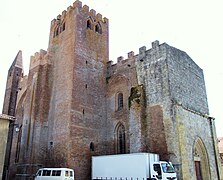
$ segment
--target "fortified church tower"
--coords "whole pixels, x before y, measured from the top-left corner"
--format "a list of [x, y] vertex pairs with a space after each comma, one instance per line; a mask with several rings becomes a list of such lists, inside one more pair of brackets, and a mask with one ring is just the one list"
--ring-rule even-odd
[[49, 46], [48, 52], [49, 52], [52, 64], [52, 84], [48, 123], [49, 126], [48, 139], [50, 147], [57, 158], [60, 156], [65, 163], [64, 166], [73, 166], [77, 167], [75, 171], [81, 179], [85, 179], [90, 176], [90, 162], [92, 153], [102, 154], [106, 152], [106, 144], [104, 144], [106, 137], [106, 129], [101, 127], [106, 127], [106, 72], [109, 52], [108, 49], [108, 19], [104, 18], [93, 9], [89, 11], [89, 6], [82, 6], [81, 1], [76, 1], [73, 5], [52, 21], [51, 26]]

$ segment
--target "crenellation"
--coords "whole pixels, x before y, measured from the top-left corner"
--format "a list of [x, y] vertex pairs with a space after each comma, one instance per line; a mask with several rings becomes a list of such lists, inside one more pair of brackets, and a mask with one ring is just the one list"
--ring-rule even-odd
[[88, 14], [89, 12], [89, 6], [86, 5], [85, 4], [81, 10], [82, 13]]
[[132, 51], [128, 53], [128, 59], [129, 59], [134, 57], [134, 52]]
[[139, 59], [142, 63], [144, 56], [145, 58], [146, 52], [146, 46], [142, 46], [144, 47], [139, 48], [138, 61]]
[[90, 15], [93, 17], [97, 16], [96, 15], [96, 11], [93, 9], [90, 10]]
[[124, 60], [124, 57], [123, 56], [119, 56], [117, 59], [118, 64], [119, 63], [123, 60]]
[[109, 20], [108, 18], [104, 17], [103, 20], [104, 23], [108, 24]]
[[35, 59], [39, 58], [40, 56], [39, 57], [40, 53], [39, 52], [35, 52], [35, 56], [34, 54]]
[[73, 7], [72, 6], [68, 6], [67, 9], [67, 13], [69, 13], [72, 9], [73, 11]]
[[62, 13], [62, 18], [63, 20], [66, 16], [67, 11], [65, 9]]
[[51, 21], [51, 27], [53, 27], [57, 21], [55, 18]]
[[31, 55], [30, 58], [30, 64], [35, 61], [35, 56]]
[[[54, 28], [56, 28], [54, 27], [59, 25], [57, 24], [64, 20], [67, 14], [68, 13], [69, 13], [75, 8], [79, 9], [79, 11], [83, 14], [85, 14], [89, 16], [90, 18], [91, 16], [94, 24], [97, 20], [98, 23], [99, 21], [105, 23], [103, 24], [108, 24], [108, 18], [102, 16], [102, 14], [98, 13], [93, 9], [89, 10], [90, 9], [89, 6], [85, 5], [82, 8], [82, 2], [78, 0], [73, 3], [73, 6], [71, 6], [67, 7], [67, 11], [65, 10], [54, 19], [51, 22], [51, 27]], [[53, 36], [53, 37], [58, 36], [54, 34], [58, 34], [60, 33], [56, 33], [54, 29]]]
[[57, 20], [61, 20], [61, 16], [60, 13], [57, 17]]
[[79, 9], [83, 8], [82, 7], [82, 2], [78, 0], [77, 0], [73, 3], [73, 7]]
[[40, 49], [40, 51], [35, 53], [34, 55], [30, 57], [30, 69], [32, 69], [37, 66], [39, 65], [43, 65], [44, 64], [49, 63], [49, 61], [48, 54], [46, 50]]
[[145, 53], [146, 49], [146, 46], [141, 46], [143, 47], [139, 48], [139, 54], [141, 54]]
[[107, 62], [107, 66], [110, 67], [112, 66], [114, 62], [111, 60]]
[[152, 48], [155, 49], [159, 47], [159, 41], [157, 40], [153, 42], [152, 43]]
[[42, 49], [40, 49], [40, 56], [43, 57], [47, 54], [47, 51]]
[[102, 15], [99, 13], [97, 13], [96, 17], [97, 21], [102, 21]]

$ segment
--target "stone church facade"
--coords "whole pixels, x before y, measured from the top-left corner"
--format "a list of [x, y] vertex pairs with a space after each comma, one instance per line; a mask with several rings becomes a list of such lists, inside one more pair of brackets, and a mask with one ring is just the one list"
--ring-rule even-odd
[[205, 180], [220, 179], [219, 160], [214, 120], [209, 114], [203, 71], [186, 53], [165, 43], [161, 44], [157, 41], [152, 42], [152, 48], [141, 47], [138, 54], [128, 52], [128, 58], [118, 57], [116, 65], [109, 61], [109, 21], [94, 10], [89, 10], [88, 6], [84, 5], [79, 1], [75, 1], [73, 5], [52, 21], [51, 25], [48, 50], [41, 50], [31, 57], [28, 76], [23, 76], [22, 57], [23, 52], [19, 51], [8, 73], [3, 113], [17, 117], [16, 121], [19, 131], [13, 132], [9, 163], [6, 168], [10, 178], [22, 179], [35, 172], [40, 167], [67, 167], [75, 169], [75, 180], [88, 180], [91, 176], [91, 156], [99, 155], [125, 153], [146, 152], [158, 153], [161, 159], [171, 161], [176, 168], [179, 179], [192, 180], [201, 178]]

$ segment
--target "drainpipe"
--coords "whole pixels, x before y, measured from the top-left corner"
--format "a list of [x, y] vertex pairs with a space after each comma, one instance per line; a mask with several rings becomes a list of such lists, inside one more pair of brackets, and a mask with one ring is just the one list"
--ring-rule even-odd
[[210, 124], [211, 135], [214, 151], [215, 159], [215, 163], [217, 170], [217, 174], [218, 180], [220, 180], [220, 175], [218, 163], [218, 157], [217, 159], [218, 156], [215, 144], [216, 140], [215, 142], [215, 135], [213, 129], [213, 122], [211, 122], [215, 120], [216, 119], [212, 117], [208, 117]]

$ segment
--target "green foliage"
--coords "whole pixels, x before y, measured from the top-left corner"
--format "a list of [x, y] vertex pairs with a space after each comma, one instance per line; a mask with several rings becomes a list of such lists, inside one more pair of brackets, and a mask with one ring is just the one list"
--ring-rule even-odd
[[135, 86], [137, 87], [133, 87], [132, 86], [130, 95], [128, 99], [129, 101], [129, 110], [131, 107], [131, 105], [133, 101], [139, 104], [140, 103], [141, 91], [140, 93], [141, 86]]

